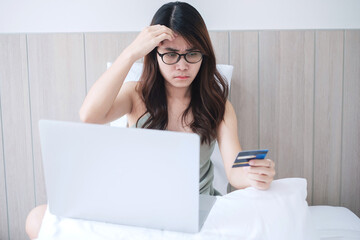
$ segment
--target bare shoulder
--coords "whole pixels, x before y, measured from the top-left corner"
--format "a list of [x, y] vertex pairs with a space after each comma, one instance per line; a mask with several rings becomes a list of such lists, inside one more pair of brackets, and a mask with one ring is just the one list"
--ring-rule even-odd
[[229, 121], [233, 121], [235, 120], [236, 122], [236, 114], [234, 109], [233, 106], [229, 100], [228, 99], [225, 105], [224, 121], [223, 122]]
[[237, 132], [237, 119], [235, 111], [230, 101], [228, 99], [225, 106], [225, 110], [223, 119], [218, 128], [218, 133], [217, 131], [218, 138], [221, 138], [224, 134], [228, 134], [235, 131]]

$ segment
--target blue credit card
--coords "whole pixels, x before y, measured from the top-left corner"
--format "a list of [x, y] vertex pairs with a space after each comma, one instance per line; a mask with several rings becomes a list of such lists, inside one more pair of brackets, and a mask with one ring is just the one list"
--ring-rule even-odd
[[232, 167], [232, 168], [249, 166], [249, 160], [256, 159], [263, 159], [265, 158], [268, 151], [268, 149], [262, 149], [264, 150], [259, 150], [243, 151], [239, 152]]

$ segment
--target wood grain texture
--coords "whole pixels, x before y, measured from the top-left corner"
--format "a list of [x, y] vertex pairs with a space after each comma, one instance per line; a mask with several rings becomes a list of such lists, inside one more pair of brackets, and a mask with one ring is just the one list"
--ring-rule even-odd
[[234, 66], [231, 90], [231, 96], [230, 100], [233, 105], [237, 115], [239, 140], [243, 149], [248, 150], [260, 148], [258, 139], [259, 135], [259, 96], [258, 73], [258, 65], [259, 61], [258, 56], [258, 32], [252, 31], [250, 32], [231, 32], [230, 39], [230, 64]]
[[314, 96], [313, 92], [314, 84], [314, 31], [262, 31], [259, 36], [260, 58], [260, 66], [259, 70], [260, 78], [260, 98], [259, 102], [260, 108], [260, 148], [270, 149], [268, 157], [275, 161], [277, 174], [275, 178], [294, 177], [303, 177], [307, 179], [308, 185], [308, 196], [307, 200], [311, 203], [312, 181], [313, 130], [313, 101]]
[[89, 90], [96, 80], [100, 77], [102, 73], [106, 71], [108, 62], [114, 62], [121, 53], [136, 37], [139, 33], [85, 33], [85, 46], [86, 64], [86, 68], [87, 90]]
[[[238, 119], [240, 141], [244, 149], [261, 148], [270, 148], [269, 156], [276, 162], [277, 178], [290, 177], [305, 177], [308, 181], [308, 202], [314, 204], [343, 205], [360, 216], [360, 123], [360, 30], [347, 30], [343, 31], [317, 31], [315, 36], [315, 31], [244, 31], [214, 32], [210, 33], [218, 63], [234, 65], [234, 69], [230, 99], [234, 106]], [[1, 111], [0, 126], [0, 211], [0, 239], [26, 239], [24, 231], [25, 216], [34, 205], [47, 202], [43, 174], [38, 129], [38, 120], [42, 118], [75, 121], [79, 121], [78, 112], [87, 90], [106, 69], [106, 62], [113, 62], [123, 49], [131, 43], [138, 33], [96, 33], [72, 34], [28, 34], [26, 50], [26, 35], [0, 35], [0, 103]]]
[[34, 157], [34, 167], [36, 187], [36, 204], [42, 204], [47, 202], [43, 173], [38, 124], [39, 119], [51, 119], [71, 121], [80, 121], [78, 112], [84, 99], [86, 90], [85, 83], [84, 41], [83, 34], [30, 34], [28, 37], [29, 78], [30, 82], [31, 104]]
[[214, 50], [217, 64], [229, 64], [229, 33], [227, 32], [209, 32], [209, 33]]
[[344, 87], [343, 120], [342, 156], [341, 201], [341, 205], [349, 208], [353, 211], [360, 217], [360, 137], [360, 125], [359, 121], [360, 117], [360, 30], [346, 30], [345, 33], [344, 69]]
[[[8, 221], [7, 214], [8, 216], [7, 201], [6, 185], [5, 168], [5, 163], [3, 155], [3, 138], [2, 129], [3, 127], [1, 117], [2, 119], [2, 115], [0, 112], [0, 127], [1, 125], [0, 132], [0, 184], [0, 239], [2, 239], [6, 240], [9, 238], [8, 231]], [[0, 56], [0, 69], [2, 65], [2, 59]], [[2, 46], [1, 42], [2, 42], [1, 36], [0, 38], [0, 46]], [[1, 108], [1, 99], [0, 101], [0, 110]]]
[[25, 239], [26, 235], [24, 226], [27, 214], [35, 206], [34, 183], [31, 132], [28, 77], [28, 72], [26, 46], [26, 35], [6, 35], [0, 37], [1, 46], [0, 49], [1, 54], [0, 67], [1, 94], [3, 133], [3, 140], [6, 177], [7, 198], [9, 229], [9, 235], [10, 239]]
[[313, 204], [339, 205], [340, 196], [341, 148], [342, 104], [343, 66], [343, 31], [317, 31], [316, 34], [315, 90], [314, 133], [314, 162], [313, 197]]

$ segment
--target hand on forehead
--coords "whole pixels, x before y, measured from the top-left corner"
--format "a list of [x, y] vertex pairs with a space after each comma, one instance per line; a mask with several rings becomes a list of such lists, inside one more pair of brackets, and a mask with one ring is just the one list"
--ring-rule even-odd
[[159, 43], [158, 48], [159, 46], [160, 50], [174, 51], [179, 52], [184, 52], [188, 51], [193, 50], [193, 47], [180, 35], [176, 35], [175, 39], [171, 41], [169, 40], [165, 40]]

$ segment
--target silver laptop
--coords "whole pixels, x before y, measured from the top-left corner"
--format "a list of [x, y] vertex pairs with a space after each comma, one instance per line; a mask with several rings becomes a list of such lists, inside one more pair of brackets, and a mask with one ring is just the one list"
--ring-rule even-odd
[[42, 155], [49, 209], [51, 213], [59, 216], [127, 225], [175, 231], [194, 233], [199, 231], [215, 201], [215, 197], [199, 195], [199, 166], [200, 140], [198, 135], [194, 134], [155, 130], [128, 128], [120, 128], [103, 125], [45, 120], [40, 120], [39, 124]]

